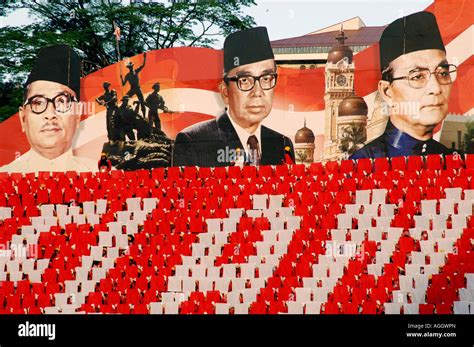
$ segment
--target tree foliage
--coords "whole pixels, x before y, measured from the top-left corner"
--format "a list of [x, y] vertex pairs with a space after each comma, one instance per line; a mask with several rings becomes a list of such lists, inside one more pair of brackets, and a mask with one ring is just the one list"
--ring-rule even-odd
[[232, 32], [256, 25], [253, 18], [243, 13], [243, 8], [255, 5], [254, 0], [230, 1], [187, 1], [171, 2], [108, 0], [52, 0], [8, 1], [3, 0], [0, 9], [0, 19], [19, 9], [27, 9], [29, 14], [34, 20], [32, 24], [24, 26], [10, 26], [0, 27], [0, 82], [3, 90], [7, 82], [15, 84], [23, 83], [31, 68], [39, 48], [50, 44], [65, 43], [75, 48], [84, 60], [83, 69], [84, 74], [116, 62], [119, 56], [114, 34], [114, 22], [121, 29], [121, 36], [119, 47], [121, 57], [132, 56], [145, 51], [182, 46], [212, 47], [218, 40]]
[[474, 153], [474, 121], [469, 121], [467, 122], [466, 123], [466, 132], [463, 136], [463, 148], [464, 152], [470, 154]]
[[366, 139], [366, 130], [364, 126], [360, 124], [352, 124], [345, 127], [341, 135], [341, 139], [339, 148], [341, 152], [345, 153], [349, 156], [356, 152], [360, 148], [362, 147]]

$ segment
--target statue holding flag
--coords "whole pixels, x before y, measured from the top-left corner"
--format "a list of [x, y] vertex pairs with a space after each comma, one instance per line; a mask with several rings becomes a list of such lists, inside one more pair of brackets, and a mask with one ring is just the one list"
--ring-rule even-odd
[[[114, 21], [114, 32], [120, 77], [120, 84], [111, 104], [115, 106], [113, 131], [108, 132], [109, 141], [104, 143], [102, 151], [115, 168], [126, 170], [148, 169], [159, 167], [169, 166], [171, 161], [171, 148], [172, 140], [161, 130], [158, 109], [162, 109], [165, 112], [172, 112], [164, 104], [164, 100], [158, 94], [159, 84], [155, 83], [152, 91], [146, 101], [140, 87], [139, 74], [145, 66], [147, 53], [144, 53], [142, 65], [135, 69], [132, 61], [125, 64], [129, 70], [124, 77], [122, 73], [122, 66], [120, 48], [120, 29]], [[152, 126], [147, 120], [146, 107], [151, 108], [147, 119], [156, 126]], [[123, 88], [128, 82], [130, 89], [125, 94]], [[117, 105], [120, 93], [121, 104]], [[136, 95], [138, 100], [131, 100]]]
[[125, 94], [130, 97], [136, 95], [140, 103], [143, 117], [146, 117], [145, 101], [139, 83], [139, 74], [145, 66], [146, 62], [146, 51], [143, 56], [143, 62], [141, 66], [135, 69], [133, 62], [128, 62], [126, 66], [129, 70], [124, 79], [122, 75], [121, 76], [122, 87], [128, 82], [130, 86], [130, 90]]

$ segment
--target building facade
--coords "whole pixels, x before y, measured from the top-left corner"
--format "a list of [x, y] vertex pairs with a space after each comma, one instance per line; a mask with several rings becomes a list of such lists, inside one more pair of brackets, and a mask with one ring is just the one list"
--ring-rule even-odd
[[350, 49], [356, 54], [378, 41], [385, 26], [377, 26], [367, 27], [360, 17], [355, 17], [319, 30], [314, 31], [302, 36], [272, 41], [271, 43], [275, 57], [278, 66], [300, 69], [307, 69], [326, 66], [328, 54], [334, 46], [334, 38], [342, 26], [348, 39]]
[[[366, 141], [367, 114], [368, 110], [366, 103], [362, 98], [355, 95], [354, 84], [354, 77], [355, 65], [353, 59], [353, 53], [350, 47], [344, 43], [346, 39], [345, 33], [342, 29], [336, 38], [338, 44], [332, 48], [328, 55], [325, 70], [325, 132], [324, 152], [322, 159], [323, 161], [344, 159], [349, 155], [342, 145], [344, 144], [349, 150], [361, 143], [355, 143], [350, 146], [351, 139], [347, 136], [351, 136], [355, 142]], [[360, 130], [363, 133], [361, 138]]]

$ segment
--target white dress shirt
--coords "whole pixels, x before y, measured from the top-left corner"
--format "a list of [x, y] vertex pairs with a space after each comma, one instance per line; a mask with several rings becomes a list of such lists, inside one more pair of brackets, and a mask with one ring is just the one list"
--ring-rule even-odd
[[98, 163], [91, 159], [83, 157], [74, 156], [71, 149], [60, 156], [51, 160], [44, 157], [32, 149], [31, 149], [20, 158], [0, 168], [1, 172], [17, 173], [46, 172], [64, 172], [68, 171], [85, 172], [98, 172]]
[[237, 134], [242, 145], [242, 149], [244, 149], [247, 154], [247, 156], [250, 152], [249, 148], [247, 144], [248, 138], [253, 135], [255, 135], [258, 141], [258, 143], [260, 155], [262, 155], [261, 136], [261, 124], [260, 122], [258, 126], [254, 133], [250, 133], [237, 124], [233, 119], [229, 111], [229, 118]]

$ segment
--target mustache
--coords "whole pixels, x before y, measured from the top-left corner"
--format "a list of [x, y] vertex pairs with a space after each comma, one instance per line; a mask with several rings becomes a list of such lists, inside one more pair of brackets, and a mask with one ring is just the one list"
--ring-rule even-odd
[[429, 99], [428, 99], [421, 103], [421, 108], [425, 107], [434, 106], [441, 106], [447, 103], [447, 101], [445, 98], [441, 97], [434, 97]]
[[49, 123], [45, 123], [41, 128], [40, 131], [55, 130], [61, 130], [61, 128], [57, 122], [47, 122]]
[[445, 102], [438, 102], [440, 103], [435, 103], [425, 104], [420, 107], [424, 108], [422, 107], [438, 106], [441, 106], [445, 104]]

